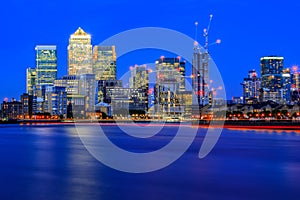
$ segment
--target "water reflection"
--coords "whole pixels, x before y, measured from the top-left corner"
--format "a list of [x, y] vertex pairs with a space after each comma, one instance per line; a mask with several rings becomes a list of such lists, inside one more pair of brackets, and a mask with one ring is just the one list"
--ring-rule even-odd
[[[93, 158], [83, 146], [73, 126], [44, 125], [44, 126], [11, 125], [0, 128], [0, 147], [1, 159], [0, 184], [1, 188], [0, 199], [118, 199], [231, 199], [297, 199], [300, 194], [300, 141], [299, 132], [287, 130], [282, 131], [268, 130], [240, 130], [224, 129], [220, 139], [211, 153], [205, 158], [200, 160], [197, 155], [204, 137], [203, 133], [199, 133], [193, 144], [183, 156], [173, 164], [166, 168], [155, 172], [143, 174], [132, 174], [120, 172], [106, 167]], [[171, 135], [165, 136], [161, 135], [158, 140], [154, 140], [148, 143], [147, 149], [143, 149], [143, 145], [132, 145], [135, 151], [139, 150], [149, 151], [149, 145], [168, 141]], [[130, 140], [120, 133], [116, 133], [120, 138], [113, 138], [121, 144]], [[116, 130], [108, 126], [108, 129]]]

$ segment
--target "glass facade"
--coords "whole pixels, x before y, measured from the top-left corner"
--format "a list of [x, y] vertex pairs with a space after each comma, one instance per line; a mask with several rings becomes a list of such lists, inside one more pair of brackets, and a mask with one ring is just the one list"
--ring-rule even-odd
[[149, 74], [147, 68], [146, 70], [146, 66], [136, 66], [132, 68], [131, 69], [130, 84], [130, 88], [143, 88], [147, 90], [148, 92], [149, 78]]
[[300, 101], [300, 73], [298, 72], [294, 72], [292, 75], [292, 79], [291, 94], [291, 99], [293, 102], [297, 102]]
[[273, 92], [275, 92], [282, 88], [282, 77], [283, 65], [284, 57], [270, 56], [268, 57], [262, 57], [261, 60], [261, 68], [262, 88], [266, 88]]
[[285, 103], [290, 101], [291, 76], [290, 71], [289, 69], [284, 69], [283, 64], [284, 59], [283, 57], [273, 56], [270, 56], [266, 57], [262, 57], [261, 60], [261, 84], [263, 97], [262, 95], [262, 101], [267, 101], [269, 100], [274, 101], [278, 103]]
[[81, 75], [75, 75], [63, 76], [62, 78], [55, 80], [54, 86], [59, 87], [64, 87], [67, 94], [68, 99], [69, 103], [71, 102], [73, 107], [73, 111], [77, 113], [72, 113], [76, 116], [73, 117], [79, 117], [79, 115], [85, 116], [86, 112], [90, 112], [94, 111], [95, 99], [96, 83], [94, 74], [83, 74]]
[[33, 96], [26, 93], [23, 93], [21, 96], [22, 109], [24, 116], [24, 118], [31, 118], [33, 111]]
[[47, 112], [51, 114], [52, 115], [61, 115], [65, 117], [66, 117], [67, 109], [67, 94], [65, 91], [65, 87], [48, 86], [47, 88], [46, 86], [45, 97], [45, 112]]
[[185, 91], [185, 62], [181, 62], [179, 58], [165, 58], [163, 57], [157, 60], [156, 61], [156, 80], [157, 84], [162, 85], [166, 85], [166, 87], [170, 87], [174, 88], [175, 91]]
[[140, 107], [140, 105], [144, 105], [143, 108], [143, 110], [147, 111], [148, 109], [148, 100], [149, 80], [149, 73], [145, 66], [136, 66], [132, 68], [131, 69], [131, 74], [129, 82], [130, 86], [130, 88], [137, 89], [139, 90], [137, 94], [133, 97], [137, 103], [138, 102], [139, 102], [139, 106], [136, 107]]
[[197, 102], [193, 102], [194, 104], [203, 105], [208, 105], [209, 103], [209, 92], [210, 94], [209, 87], [209, 61], [210, 57], [208, 52], [204, 51], [205, 52], [201, 52], [199, 47], [195, 44], [194, 49], [192, 64], [192, 83], [193, 91], [197, 98]]
[[180, 58], [166, 58], [162, 57], [156, 61], [156, 75], [155, 98], [155, 113], [161, 116], [165, 119], [169, 119], [178, 118], [182, 115], [184, 111], [182, 105], [180, 104], [182, 101], [178, 95], [180, 92], [185, 91], [185, 62], [180, 62]]
[[26, 93], [32, 95], [33, 93], [33, 86], [36, 85], [36, 77], [37, 79], [36, 69], [34, 68], [27, 68], [26, 73]]
[[68, 75], [70, 75], [91, 74], [93, 70], [92, 69], [92, 53], [91, 36], [85, 32], [79, 27], [75, 33], [70, 36], [68, 48]]
[[116, 57], [115, 46], [94, 46], [93, 53], [93, 72], [95, 75], [96, 80], [116, 80]]
[[37, 75], [36, 80], [36, 84], [41, 85], [50, 85], [54, 83], [54, 81], [57, 77], [57, 53], [56, 46], [43, 46], [39, 45], [41, 46], [36, 46], [35, 51], [36, 49], [36, 73]]
[[257, 76], [257, 74], [255, 70], [254, 69], [248, 72], [248, 76], [246, 79], [245, 77], [242, 86], [243, 84], [243, 97], [244, 103], [248, 103], [250, 104], [258, 102], [259, 98], [259, 93], [261, 85], [260, 79]]

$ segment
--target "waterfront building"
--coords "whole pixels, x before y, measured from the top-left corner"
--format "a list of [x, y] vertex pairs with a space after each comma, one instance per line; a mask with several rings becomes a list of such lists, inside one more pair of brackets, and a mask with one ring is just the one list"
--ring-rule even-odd
[[146, 112], [148, 109], [148, 103], [149, 77], [149, 72], [146, 68], [146, 66], [134, 66], [136, 67], [131, 67], [131, 75], [129, 81], [129, 87], [139, 91], [139, 92], [136, 97], [135, 95], [133, 98], [137, 99], [139, 103], [143, 102]]
[[67, 112], [67, 94], [65, 90], [65, 87], [49, 86], [47, 88], [46, 86], [45, 97], [45, 112], [49, 113], [52, 115], [63, 116], [65, 119]]
[[54, 81], [57, 77], [57, 53], [56, 46], [52, 45], [47, 45], [49, 46], [43, 45], [39, 45], [35, 47], [36, 53], [36, 84], [39, 85], [50, 85], [54, 83]]
[[81, 118], [85, 117], [94, 111], [95, 101], [96, 83], [94, 74], [82, 74], [80, 75], [72, 75], [64, 76], [61, 78], [54, 81], [54, 86], [60, 87], [64, 87], [67, 94], [67, 98], [68, 104], [71, 104], [74, 112], [73, 115], [74, 117]]
[[54, 82], [54, 86], [61, 87], [65, 87], [66, 89], [67, 94], [70, 95], [74, 94], [79, 94], [79, 81], [78, 76], [74, 75], [67, 75], [55, 80]]
[[21, 96], [22, 110], [23, 114], [22, 112], [23, 116], [24, 114], [23, 118], [28, 119], [32, 117], [33, 111], [33, 95], [30, 95], [26, 93], [23, 93]]
[[45, 95], [46, 87], [52, 85], [34, 85], [33, 88], [33, 114], [40, 114], [44, 113], [45, 109]]
[[181, 62], [179, 58], [167, 58], [161, 57], [160, 59], [156, 60], [155, 65], [156, 63], [156, 83], [154, 92], [155, 94], [155, 113], [165, 118], [177, 118], [184, 112], [180, 104], [181, 101], [178, 94], [180, 92], [185, 91], [185, 62]]
[[258, 102], [259, 98], [259, 92], [261, 87], [261, 83], [260, 78], [258, 78], [256, 71], [253, 69], [248, 72], [248, 77], [246, 78], [244, 78], [244, 80], [242, 84], [243, 88], [243, 103], [251, 104], [256, 103]]
[[203, 49], [201, 49], [197, 41], [195, 41], [194, 46], [194, 50], [192, 64], [192, 85], [193, 91], [197, 98], [196, 97], [196, 102], [193, 102], [193, 104], [197, 105], [200, 107], [204, 106], [209, 105], [210, 92], [209, 89], [209, 61], [210, 57], [207, 48]]
[[286, 103], [290, 101], [289, 96], [290, 79], [291, 81], [289, 70], [284, 69], [283, 64], [284, 59], [283, 57], [273, 56], [269, 56], [267, 57], [262, 57], [261, 60], [261, 87], [260, 96], [261, 94], [260, 100], [265, 102], [270, 100], [279, 103]]
[[108, 87], [110, 88], [106, 88], [106, 97], [109, 101], [112, 109], [113, 116], [117, 118], [126, 118], [130, 115], [136, 115], [140, 118], [146, 116], [148, 107], [147, 102], [145, 102], [145, 100], [142, 89], [127, 88], [119, 87], [112, 87], [114, 88]]
[[95, 45], [93, 49], [93, 72], [95, 75], [95, 79], [98, 80], [116, 80], [116, 57], [115, 46], [99, 46]]
[[292, 88], [298, 90], [300, 89], [300, 72], [293, 72], [292, 77]]
[[288, 68], [284, 68], [286, 69], [283, 69], [281, 76], [282, 74], [282, 94], [283, 102], [285, 103], [289, 103], [291, 100], [291, 85], [292, 87], [291, 82], [292, 82], [290, 69]]
[[71, 35], [69, 39], [68, 52], [68, 75], [93, 74], [92, 65], [92, 50], [91, 39], [91, 35], [87, 34], [83, 29], [79, 27], [74, 34]]
[[19, 115], [23, 115], [22, 104], [22, 103], [13, 99], [11, 102], [5, 101], [1, 104], [2, 114], [2, 119], [8, 119], [6, 120], [13, 119], [17, 119], [21, 116]]
[[185, 91], [185, 62], [181, 61], [180, 62], [180, 57], [174, 58], [166, 58], [162, 56], [159, 60], [158, 58], [155, 63], [156, 67], [156, 78], [157, 84], [162, 85], [166, 85], [166, 86], [174, 88], [174, 91]]
[[129, 87], [132, 88], [142, 88], [148, 91], [149, 85], [149, 71], [147, 70], [145, 65], [140, 66], [136, 65], [136, 66], [130, 68], [131, 72], [129, 83]]
[[36, 85], [36, 81], [37, 77], [36, 70], [35, 68], [27, 68], [26, 71], [26, 93], [32, 95], [33, 93], [33, 86]]
[[95, 97], [96, 86], [95, 75], [93, 74], [82, 74], [78, 77], [79, 79], [79, 95], [81, 95], [85, 96], [85, 111], [89, 113], [94, 112], [95, 108], [94, 109], [95, 103]]
[[179, 106], [182, 111], [183, 109], [183, 112], [181, 116], [182, 119], [190, 119], [192, 115], [192, 106], [193, 92], [191, 91], [181, 91], [177, 93], [179, 101]]
[[244, 100], [244, 98], [239, 96], [233, 96], [230, 102], [232, 104], [243, 104]]
[[98, 103], [103, 102], [110, 104], [111, 102], [110, 96], [108, 94], [107, 96], [107, 91], [113, 89], [115, 87], [122, 87], [122, 80], [101, 80], [97, 81], [97, 91], [96, 89], [97, 95], [97, 101]]
[[291, 76], [292, 76], [291, 80], [292, 78], [291, 89], [291, 101], [294, 102], [300, 102], [300, 73], [296, 71], [295, 70]]
[[99, 119], [104, 119], [108, 117], [111, 117], [112, 115], [111, 105], [108, 104], [103, 102], [101, 102], [95, 105], [96, 118]]

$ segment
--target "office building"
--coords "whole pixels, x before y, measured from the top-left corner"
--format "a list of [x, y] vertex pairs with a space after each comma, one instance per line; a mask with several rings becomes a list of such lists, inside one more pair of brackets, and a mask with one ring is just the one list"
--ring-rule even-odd
[[21, 96], [22, 109], [24, 117], [22, 118], [29, 119], [32, 117], [33, 111], [33, 95], [30, 95], [26, 93], [23, 93]]
[[53, 85], [54, 81], [57, 77], [57, 53], [56, 46], [53, 45], [49, 46], [39, 45], [35, 47], [36, 53], [36, 84], [39, 85]]
[[291, 101], [294, 102], [299, 102], [300, 100], [300, 73], [296, 71], [294, 71], [292, 75], [291, 73], [292, 78], [290, 79], [292, 79], [291, 88]]
[[95, 99], [96, 95], [95, 90], [96, 92], [96, 86], [95, 75], [93, 74], [83, 74], [79, 76], [79, 95], [84, 95], [85, 97], [85, 111], [88, 112], [94, 112], [95, 108], [94, 109], [95, 103]]
[[198, 107], [204, 106], [209, 104], [210, 93], [209, 88], [209, 61], [210, 57], [207, 49], [203, 50], [200, 48], [199, 44], [195, 40], [194, 46], [194, 50], [192, 62], [192, 85], [193, 91], [196, 97], [194, 102], [193, 103], [194, 105], [198, 105]]
[[95, 75], [95, 79], [98, 80], [116, 80], [116, 57], [115, 46], [94, 46], [93, 51], [93, 72]]
[[270, 56], [266, 57], [262, 57], [261, 60], [261, 82], [260, 101], [273, 101], [279, 103], [287, 103], [289, 100], [289, 89], [290, 81], [291, 79], [289, 70], [284, 69], [283, 64], [284, 59], [283, 57], [273, 56]]
[[242, 84], [243, 88], [243, 103], [251, 104], [256, 103], [259, 101], [259, 93], [261, 86], [261, 82], [257, 75], [257, 72], [253, 69], [248, 72], [248, 77], [246, 78], [244, 78], [244, 80]]
[[281, 76], [282, 74], [282, 93], [283, 103], [289, 103], [291, 100], [291, 88], [292, 84], [291, 73], [289, 68], [284, 68], [286, 69], [283, 69]]
[[33, 93], [33, 86], [36, 85], [36, 81], [37, 77], [36, 70], [35, 68], [27, 68], [26, 71], [26, 93], [32, 95]]
[[45, 97], [45, 112], [49, 113], [52, 115], [61, 116], [65, 118], [67, 113], [67, 94], [65, 90], [65, 87], [49, 86], [47, 88], [46, 86]]
[[55, 80], [54, 82], [54, 86], [61, 87], [67, 88], [66, 89], [66, 91], [68, 95], [75, 95], [79, 94], [79, 80], [78, 76], [74, 75], [67, 75]]
[[160, 59], [156, 60], [155, 65], [156, 63], [156, 83], [154, 92], [155, 94], [155, 113], [165, 118], [178, 118], [183, 112], [182, 106], [180, 106], [180, 101], [178, 93], [185, 90], [185, 62], [181, 62], [179, 58], [167, 58], [161, 57]]
[[126, 118], [130, 115], [137, 115], [139, 118], [147, 116], [146, 115], [148, 107], [147, 102], [145, 102], [145, 99], [143, 94], [142, 89], [127, 88], [119, 87], [108, 87], [110, 88], [106, 88], [106, 97], [110, 102], [109, 104], [111, 105], [113, 116], [119, 118], [119, 117], [123, 118], [125, 117]]
[[34, 85], [33, 88], [33, 114], [40, 114], [44, 113], [45, 109], [45, 95], [46, 87], [50, 85]]
[[2, 110], [2, 119], [10, 120], [12, 119], [14, 120], [19, 118], [21, 114], [22, 115], [23, 115], [22, 104], [22, 103], [13, 99], [11, 102], [5, 101], [4, 100], [1, 106]]
[[55, 86], [60, 87], [64, 87], [67, 94], [67, 98], [68, 104], [72, 104], [68, 107], [72, 107], [73, 111], [73, 117], [78, 118], [84, 118], [90, 113], [94, 111], [95, 102], [96, 88], [95, 75], [93, 74], [82, 74], [80, 75], [73, 75], [63, 76], [62, 78], [55, 80], [54, 85]]
[[87, 34], [83, 29], [79, 27], [74, 34], [71, 35], [69, 39], [68, 52], [68, 75], [93, 74], [92, 65], [92, 50], [91, 39], [91, 35]]
[[131, 75], [129, 81], [129, 87], [135, 89], [139, 91], [139, 92], [136, 97], [133, 97], [140, 103], [144, 102], [142, 103], [145, 105], [144, 108], [147, 112], [148, 108], [148, 103], [149, 77], [149, 72], [146, 68], [146, 66], [136, 66], [131, 68]]
[[97, 82], [97, 99], [98, 103], [100, 102], [104, 102], [109, 104], [111, 103], [111, 99], [109, 95], [108, 96], [108, 91], [116, 87], [117, 88], [121, 88], [122, 86], [122, 80], [100, 80], [98, 81]]

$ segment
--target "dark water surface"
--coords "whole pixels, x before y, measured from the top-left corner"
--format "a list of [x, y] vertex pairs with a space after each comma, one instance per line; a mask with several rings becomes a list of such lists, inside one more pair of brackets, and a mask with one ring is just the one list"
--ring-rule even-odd
[[[300, 134], [295, 132], [264, 130], [253, 131], [224, 129], [220, 139], [211, 153], [203, 159], [198, 159], [198, 154], [203, 138], [201, 132], [197, 137], [187, 152], [173, 164], [159, 171], [142, 174], [131, 174], [117, 171], [102, 164], [91, 156], [82, 144], [73, 125], [40, 125], [36, 126], [16, 125], [0, 125], [0, 186], [1, 190], [0, 199], [20, 199], [24, 200], [31, 199], [44, 199], [48, 200], [63, 199], [69, 200], [79, 199], [90, 200], [97, 199], [101, 200], [112, 199], [235, 199], [300, 199]], [[152, 138], [151, 143], [136, 143], [119, 133], [117, 128], [107, 126], [106, 128], [117, 134], [111, 138], [121, 146], [129, 148], [133, 151], [150, 151], [149, 146], [153, 145], [153, 151], [162, 147], [167, 141], [172, 139], [172, 134], [165, 134]], [[175, 127], [166, 127], [165, 133], [175, 132]]]

